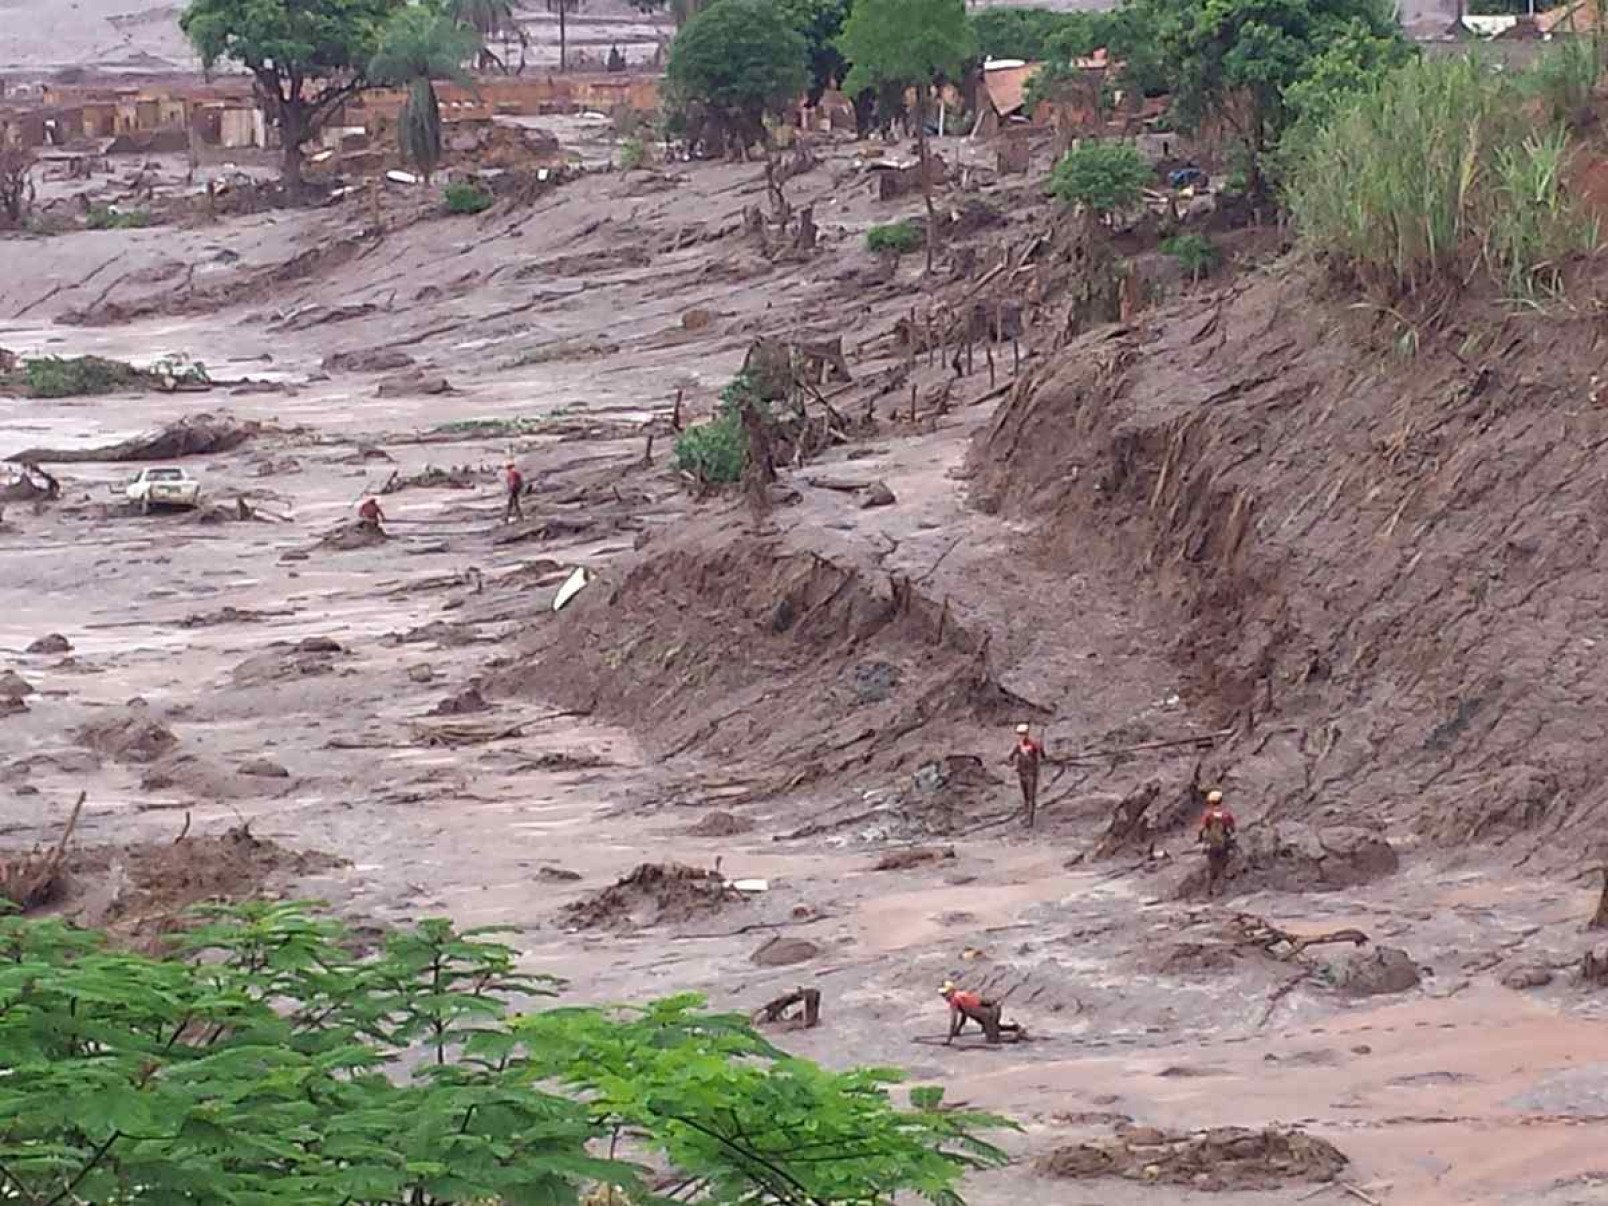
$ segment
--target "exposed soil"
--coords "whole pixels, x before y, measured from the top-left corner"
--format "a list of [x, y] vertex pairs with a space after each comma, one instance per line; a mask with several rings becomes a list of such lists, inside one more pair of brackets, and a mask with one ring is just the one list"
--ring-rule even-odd
[[[383, 192], [378, 234], [366, 199], [161, 228], [35, 238], [0, 282], [0, 345], [139, 362], [189, 349], [230, 379], [225, 442], [158, 446], [264, 523], [131, 515], [117, 501], [129, 442], [193, 426], [194, 398], [151, 392], [105, 399], [1, 400], [0, 453], [60, 448], [58, 505], [9, 507], [0, 541], [0, 650], [33, 692], [3, 724], [0, 843], [23, 852], [58, 838], [62, 801], [87, 790], [69, 907], [158, 933], [190, 899], [266, 891], [307, 896], [378, 927], [433, 916], [511, 928], [524, 965], [568, 980], [568, 1001], [628, 1001], [688, 990], [745, 1015], [808, 984], [822, 999], [821, 1025], [779, 1033], [788, 1050], [832, 1065], [887, 1064], [1018, 1121], [1011, 1167], [968, 1180], [973, 1206], [1183, 1206], [1207, 1177], [1223, 1206], [1287, 1206], [1325, 1162], [1296, 1155], [1292, 1126], [1345, 1152], [1347, 1181], [1390, 1206], [1579, 1202], [1600, 1168], [1607, 1041], [1601, 991], [1583, 982], [1599, 885], [1583, 873], [1599, 828], [1597, 615], [1595, 332], [1590, 315], [1511, 316], [1465, 300], [1400, 356], [1393, 329], [1288, 262], [1191, 289], [1121, 325], [1099, 325], [1087, 276], [1098, 252], [1048, 212], [1035, 175], [997, 180], [987, 140], [943, 139], [959, 221], [936, 277], [864, 251], [867, 226], [921, 213], [919, 196], [879, 201], [860, 146], [823, 141], [787, 198], [815, 210], [817, 248], [748, 215], [766, 199], [757, 164], [677, 164], [663, 173], [588, 173], [468, 218], [445, 218], [431, 189]], [[731, 494], [691, 491], [670, 460], [675, 429], [708, 415], [758, 339], [787, 353], [837, 341], [852, 379], [812, 382], [770, 482]], [[1002, 999], [1032, 1044], [942, 1046], [946, 978]], [[1078, 1187], [1034, 1170], [1048, 1152], [1106, 1142], [1116, 1114], [1164, 1134], [1110, 1158], [1137, 1173]], [[1205, 899], [1193, 826], [1208, 788], [1223, 787], [1240, 822], [1241, 865]], [[1026, 830], [1008, 752], [1024, 720], [1047, 741], [1036, 828]], [[523, 521], [505, 525], [497, 468], [514, 458], [530, 483]], [[386, 539], [350, 535], [355, 506], [386, 488]], [[589, 584], [558, 613], [554, 594], [578, 566]], [[245, 822], [272, 848], [214, 837]], [[381, 400], [377, 375], [417, 369]], [[972, 369], [943, 363], [970, 334]], [[477, 696], [489, 710], [429, 715]], [[150, 170], [182, 189], [183, 163]]]
[[1040, 1159], [1038, 1166], [1043, 1175], [1064, 1179], [1122, 1177], [1148, 1183], [1167, 1182], [1209, 1192], [1237, 1189], [1273, 1189], [1293, 1183], [1331, 1181], [1345, 1169], [1348, 1160], [1333, 1144], [1298, 1130], [1251, 1130], [1243, 1128], [1222, 1128], [1191, 1135], [1169, 1133], [1143, 1127], [1126, 1129], [1112, 1139], [1060, 1148]]

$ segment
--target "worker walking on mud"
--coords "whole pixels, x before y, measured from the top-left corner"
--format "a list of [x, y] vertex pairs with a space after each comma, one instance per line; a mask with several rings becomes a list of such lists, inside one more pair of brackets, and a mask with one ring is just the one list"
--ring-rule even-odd
[[1030, 724], [1022, 723], [1016, 726], [1017, 740], [1007, 761], [1016, 766], [1025, 812], [1025, 825], [1030, 828], [1035, 825], [1040, 765], [1046, 755], [1042, 743], [1032, 737]]
[[959, 989], [952, 981], [945, 981], [940, 989], [940, 993], [949, 1005], [950, 1014], [948, 1035], [945, 1041], [948, 1046], [961, 1032], [968, 1020], [974, 1021], [983, 1029], [987, 1043], [994, 1044], [1001, 1042], [1001, 1025], [1002, 1007], [997, 1003], [983, 999], [979, 994]]
[[508, 523], [523, 519], [521, 498], [524, 488], [524, 478], [512, 460], [506, 463], [503, 477], [506, 493], [505, 511], [503, 522]]
[[1214, 894], [1227, 869], [1236, 845], [1237, 822], [1233, 814], [1223, 802], [1223, 792], [1213, 789], [1206, 796], [1206, 807], [1197, 830], [1197, 841], [1204, 845], [1207, 859], [1208, 873], [1207, 894]]
[[384, 514], [376, 498], [370, 497], [364, 500], [357, 510], [358, 518], [360, 526], [383, 532]]

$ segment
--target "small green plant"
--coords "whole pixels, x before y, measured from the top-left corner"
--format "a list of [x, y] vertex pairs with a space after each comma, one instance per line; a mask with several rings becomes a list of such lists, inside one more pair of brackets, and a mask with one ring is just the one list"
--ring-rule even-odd
[[925, 241], [923, 228], [913, 220], [905, 219], [893, 223], [874, 226], [867, 231], [866, 242], [868, 250], [874, 253], [908, 254], [921, 248]]
[[1110, 140], [1091, 141], [1068, 152], [1053, 168], [1048, 186], [1050, 193], [1068, 206], [1081, 207], [1101, 217], [1133, 207], [1141, 200], [1144, 187], [1154, 180], [1154, 171], [1135, 147], [1127, 143]]
[[128, 364], [93, 356], [71, 358], [49, 357], [26, 360], [24, 368], [24, 380], [29, 393], [38, 398], [56, 398], [104, 394], [133, 385], [140, 379], [140, 372]]
[[768, 416], [768, 411], [756, 394], [752, 379], [746, 374], [738, 374], [724, 389], [714, 415], [710, 420], [690, 428], [679, 437], [675, 445], [674, 466], [677, 471], [688, 474], [702, 485], [731, 484], [741, 479], [747, 461], [747, 442], [742, 419], [743, 405], [747, 403], [759, 407], [763, 415]]
[[1206, 236], [1193, 232], [1173, 236], [1159, 244], [1162, 251], [1177, 260], [1181, 268], [1189, 274], [1194, 283], [1214, 270], [1220, 260], [1220, 249]]
[[624, 139], [620, 145], [618, 160], [621, 171], [631, 171], [643, 167], [647, 160], [647, 150], [643, 141], [639, 137], [632, 136]]
[[152, 221], [150, 213], [142, 209], [123, 210], [107, 205], [100, 205], [91, 208], [86, 217], [86, 227], [91, 230], [136, 229], [148, 227]]
[[444, 192], [445, 207], [449, 213], [459, 215], [470, 215], [482, 213], [494, 204], [494, 199], [491, 194], [474, 184], [465, 182], [455, 182], [448, 185]]

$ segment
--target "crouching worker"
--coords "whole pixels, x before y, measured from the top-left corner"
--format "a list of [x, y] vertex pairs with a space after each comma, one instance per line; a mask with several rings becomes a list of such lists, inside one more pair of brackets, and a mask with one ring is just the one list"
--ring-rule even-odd
[[950, 1015], [949, 1030], [945, 1045], [951, 1044], [954, 1038], [959, 1035], [968, 1020], [974, 1021], [982, 1028], [987, 1042], [994, 1044], [1001, 1042], [1001, 1025], [1002, 1007], [998, 1003], [986, 1000], [976, 993], [961, 990], [951, 981], [945, 981], [939, 991], [949, 1005]]

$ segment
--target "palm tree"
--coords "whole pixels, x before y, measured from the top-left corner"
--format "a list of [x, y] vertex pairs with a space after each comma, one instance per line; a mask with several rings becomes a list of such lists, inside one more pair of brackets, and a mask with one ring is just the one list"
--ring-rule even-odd
[[[445, 10], [448, 16], [464, 27], [474, 30], [480, 39], [479, 65], [483, 67], [489, 62], [496, 63], [500, 70], [507, 73], [506, 58], [509, 39], [517, 39], [523, 51], [527, 41], [523, 28], [515, 17], [513, 0], [447, 0]], [[500, 38], [504, 45], [504, 58], [500, 59], [489, 50], [489, 43]]]
[[546, 6], [549, 12], [554, 12], [558, 15], [559, 27], [560, 55], [559, 71], [567, 71], [567, 30], [566, 19], [567, 13], [579, 10], [582, 0], [546, 0]]
[[399, 117], [398, 135], [403, 156], [429, 179], [441, 160], [441, 126], [439, 102], [434, 86], [435, 79], [468, 80], [461, 65], [480, 48], [478, 33], [424, 6], [409, 6], [398, 11], [387, 25], [369, 69], [371, 79], [408, 88], [408, 95]]

